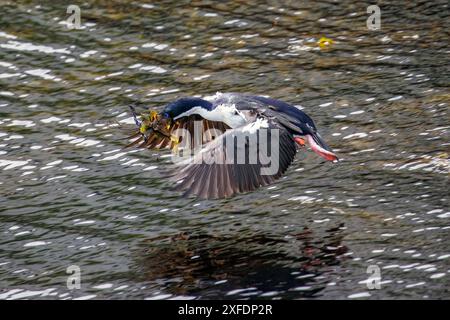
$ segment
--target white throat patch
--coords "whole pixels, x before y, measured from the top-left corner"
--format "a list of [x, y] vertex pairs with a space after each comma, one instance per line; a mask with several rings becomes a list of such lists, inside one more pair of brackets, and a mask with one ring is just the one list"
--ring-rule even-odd
[[210, 111], [205, 109], [201, 107], [194, 107], [187, 111], [181, 114], [174, 118], [174, 121], [182, 117], [186, 117], [195, 114], [199, 115], [207, 120], [214, 121], [223, 122], [231, 128], [235, 128], [244, 125], [247, 121], [245, 115], [237, 109], [235, 104], [220, 104], [214, 109]]

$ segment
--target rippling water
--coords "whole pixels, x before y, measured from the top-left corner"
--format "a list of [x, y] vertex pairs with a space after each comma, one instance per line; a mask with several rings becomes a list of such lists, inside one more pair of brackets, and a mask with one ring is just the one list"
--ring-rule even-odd
[[[399, 4], [383, 2], [380, 32], [366, 29], [366, 5], [328, 1], [232, 1], [220, 3], [209, 1], [161, 1], [155, 2], [115, 1], [84, 1], [81, 7], [81, 30], [67, 29], [66, 1], [0, 1], [0, 297], [9, 299], [32, 298], [109, 298], [113, 299], [216, 298], [439, 298], [449, 299], [449, 230], [450, 125], [449, 116], [449, 9], [447, 1], [418, 1]], [[164, 170], [168, 153], [137, 150], [122, 150], [124, 143], [118, 125], [130, 121], [126, 106], [134, 101], [155, 109], [183, 95], [208, 95], [219, 90], [269, 95], [305, 108], [343, 161], [338, 164], [326, 163], [311, 152], [301, 152], [285, 176], [273, 186], [225, 200], [207, 201], [181, 197], [167, 187]], [[68, 290], [66, 268], [74, 264], [81, 269], [81, 289]], [[381, 268], [381, 290], [367, 289], [367, 267], [373, 265]], [[318, 46], [321, 37], [332, 39], [332, 44]]]

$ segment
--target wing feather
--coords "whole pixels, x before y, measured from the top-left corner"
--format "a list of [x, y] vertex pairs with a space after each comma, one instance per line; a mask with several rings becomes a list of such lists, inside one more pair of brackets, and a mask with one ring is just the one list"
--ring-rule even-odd
[[[241, 135], [258, 135], [261, 129], [255, 131], [250, 133], [242, 128], [231, 129], [221, 136], [205, 145], [203, 150], [192, 158], [188, 163], [184, 162], [181, 167], [177, 167], [177, 172], [173, 178], [176, 181], [183, 181], [175, 185], [175, 190], [186, 190], [185, 195], [194, 195], [204, 199], [229, 197], [235, 194], [248, 192], [272, 183], [282, 175], [293, 161], [296, 151], [295, 143], [292, 136], [287, 130], [277, 124], [274, 120], [269, 123], [269, 129], [278, 129], [280, 133], [278, 142], [279, 146], [278, 163], [280, 164], [277, 171], [269, 175], [265, 175], [261, 173], [261, 169], [265, 166], [262, 164], [269, 156], [263, 157], [261, 151], [257, 154], [261, 156], [256, 163], [249, 163], [249, 154], [253, 149], [249, 148], [250, 141], [256, 141], [248, 138], [241, 146], [235, 146], [235, 153], [241, 151], [245, 152], [245, 163], [241, 164], [231, 163], [226, 163], [226, 159], [232, 155], [229, 155], [224, 143], [229, 142], [229, 137]], [[270, 132], [267, 136], [270, 143]], [[214, 158], [217, 162], [211, 163]], [[271, 157], [276, 155], [272, 152]]]
[[[137, 148], [160, 149], [168, 148], [172, 149], [175, 148], [177, 144], [169, 137], [173, 136], [179, 138], [175, 133], [178, 133], [177, 129], [183, 129], [188, 131], [191, 139], [189, 142], [192, 147], [196, 142], [202, 145], [207, 143], [216, 138], [209, 129], [213, 129], [218, 130], [222, 133], [231, 128], [224, 123], [217, 121], [211, 121], [204, 119], [198, 115], [192, 115], [180, 118], [175, 121], [171, 120], [172, 123], [169, 129], [163, 134], [155, 130], [148, 130], [146, 133], [147, 137], [144, 141], [143, 136], [139, 131], [139, 129], [135, 130], [128, 138], [130, 142], [125, 148], [134, 146], [138, 144]], [[195, 121], [201, 121], [200, 129], [201, 141], [194, 141], [195, 137], [194, 131], [195, 129]]]

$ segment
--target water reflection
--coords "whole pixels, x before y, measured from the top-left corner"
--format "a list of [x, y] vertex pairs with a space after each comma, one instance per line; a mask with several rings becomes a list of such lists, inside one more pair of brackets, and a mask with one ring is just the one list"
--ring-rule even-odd
[[[327, 284], [327, 277], [323, 275], [323, 271], [339, 264], [348, 250], [342, 243], [344, 226], [329, 229], [323, 237], [319, 238], [308, 227], [296, 234], [286, 234], [283, 238], [261, 234], [240, 237], [239, 235], [223, 236], [184, 232], [173, 236], [162, 236], [147, 240], [143, 245], [146, 250], [138, 255], [144, 258], [138, 263], [142, 266], [145, 279], [150, 282], [157, 282], [163, 287], [163, 291], [169, 294], [213, 299], [262, 297], [271, 298], [299, 298], [318, 297]], [[289, 246], [288, 251], [282, 249]]]

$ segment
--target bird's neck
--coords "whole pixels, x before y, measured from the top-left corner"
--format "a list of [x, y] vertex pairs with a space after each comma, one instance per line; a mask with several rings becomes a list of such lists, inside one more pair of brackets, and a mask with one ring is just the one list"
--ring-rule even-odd
[[171, 117], [175, 118], [181, 114], [185, 113], [195, 107], [198, 107], [206, 111], [212, 109], [212, 105], [210, 102], [200, 98], [190, 97], [188, 98], [182, 98], [171, 103], [165, 108], [164, 112], [168, 113]]

